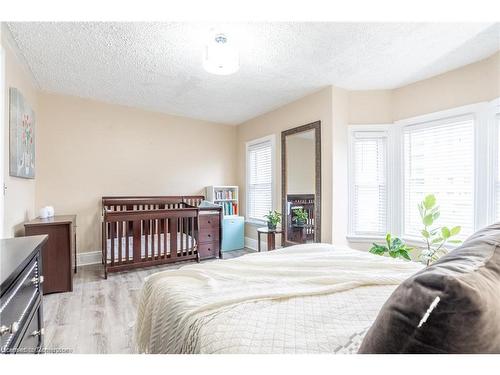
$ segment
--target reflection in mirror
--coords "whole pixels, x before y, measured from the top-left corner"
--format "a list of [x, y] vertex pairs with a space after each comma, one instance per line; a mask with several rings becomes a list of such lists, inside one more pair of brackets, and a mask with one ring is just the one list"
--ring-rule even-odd
[[287, 241], [295, 243], [305, 243], [314, 241], [314, 204], [315, 182], [315, 137], [314, 130], [310, 130], [304, 132], [293, 134], [286, 137], [286, 151], [287, 179], [286, 183], [287, 191], [287, 222], [288, 226], [287, 235]]
[[283, 223], [285, 239], [285, 245], [290, 245], [300, 243], [319, 242], [319, 220], [316, 220], [319, 212], [320, 196], [320, 159], [320, 141], [319, 137], [321, 124], [317, 122], [283, 132], [282, 137], [282, 169]]

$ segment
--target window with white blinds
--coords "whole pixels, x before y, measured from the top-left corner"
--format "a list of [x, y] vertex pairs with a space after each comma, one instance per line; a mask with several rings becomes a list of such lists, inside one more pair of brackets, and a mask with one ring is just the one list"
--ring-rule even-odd
[[379, 235], [383, 236], [387, 231], [387, 136], [386, 132], [376, 131], [356, 131], [352, 133], [351, 155], [352, 159], [351, 180], [351, 235]]
[[247, 219], [253, 221], [257, 220], [260, 221], [265, 220], [264, 216], [272, 209], [273, 169], [272, 161], [273, 153], [273, 140], [271, 137], [253, 142], [247, 143], [247, 209]]
[[404, 236], [419, 236], [422, 225], [417, 206], [427, 194], [434, 194], [440, 207], [441, 217], [436, 221], [436, 225], [454, 226], [459, 225], [463, 228], [460, 235], [462, 239], [473, 233], [474, 229], [474, 122], [471, 116], [452, 119], [405, 127], [404, 132]]

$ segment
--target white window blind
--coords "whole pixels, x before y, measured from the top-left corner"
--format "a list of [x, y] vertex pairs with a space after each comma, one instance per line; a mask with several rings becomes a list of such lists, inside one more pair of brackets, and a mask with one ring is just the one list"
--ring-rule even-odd
[[387, 138], [386, 132], [353, 131], [352, 156], [353, 168], [352, 172], [351, 219], [351, 235], [385, 235], [387, 228]]
[[500, 221], [500, 115], [496, 115], [497, 125], [497, 163], [496, 184], [496, 221]]
[[440, 207], [441, 217], [437, 220], [436, 225], [454, 226], [459, 225], [463, 228], [460, 235], [462, 239], [474, 232], [474, 125], [472, 117], [462, 117], [438, 122], [409, 126], [404, 129], [404, 235], [409, 236], [419, 236], [422, 225], [417, 206], [427, 194], [434, 194]]
[[272, 151], [273, 153], [272, 141], [269, 139], [261, 142], [250, 144], [247, 147], [247, 218], [251, 220], [265, 220], [264, 216], [272, 209]]

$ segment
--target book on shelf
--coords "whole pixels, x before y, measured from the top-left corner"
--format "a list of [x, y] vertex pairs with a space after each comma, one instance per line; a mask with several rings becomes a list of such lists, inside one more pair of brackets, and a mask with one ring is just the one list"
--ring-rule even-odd
[[232, 200], [236, 199], [235, 196], [234, 192], [231, 190], [219, 190], [215, 192], [215, 199], [218, 200]]
[[238, 186], [222, 186], [206, 186], [206, 194], [207, 200], [211, 201], [218, 205], [222, 207], [223, 215], [226, 216], [235, 216], [239, 214], [238, 199]]
[[221, 205], [223, 209], [223, 213], [225, 216], [232, 215], [238, 215], [238, 207], [237, 203], [233, 202], [221, 202], [220, 205]]

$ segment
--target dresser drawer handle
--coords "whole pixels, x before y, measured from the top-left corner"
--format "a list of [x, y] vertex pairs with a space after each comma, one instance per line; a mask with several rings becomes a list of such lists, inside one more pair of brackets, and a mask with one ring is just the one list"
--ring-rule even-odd
[[37, 285], [38, 283], [41, 284], [44, 282], [44, 276], [39, 276], [41, 277], [34, 277], [30, 280], [33, 285]]
[[2, 336], [6, 334], [15, 334], [19, 329], [19, 323], [17, 322], [13, 322], [10, 327], [4, 325], [0, 326], [0, 336]]
[[39, 329], [41, 330], [36, 330], [31, 333], [31, 336], [35, 337], [38, 336], [43, 336], [45, 334], [44, 329], [44, 328]]

